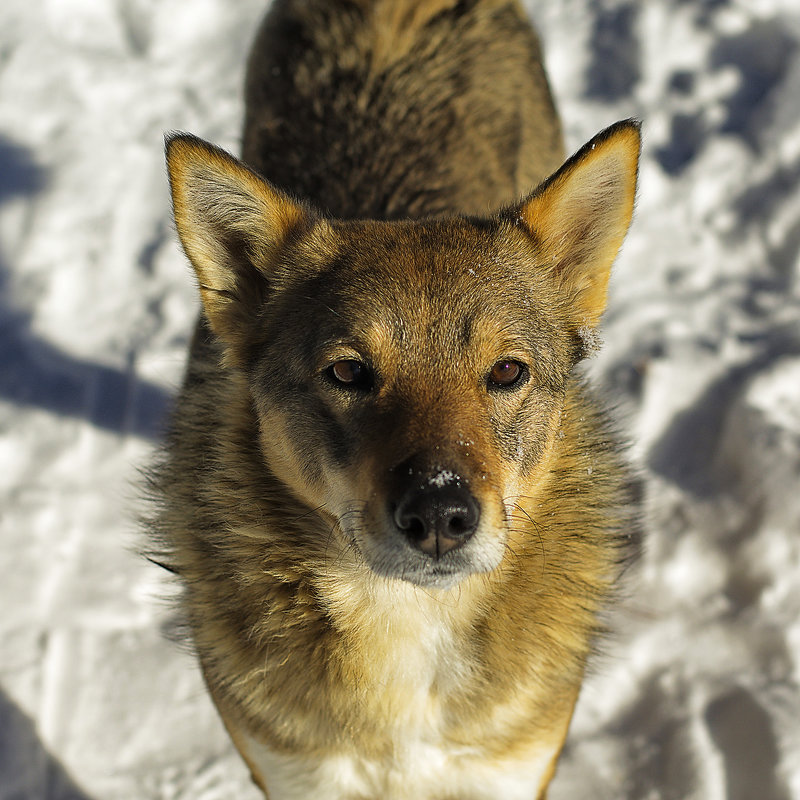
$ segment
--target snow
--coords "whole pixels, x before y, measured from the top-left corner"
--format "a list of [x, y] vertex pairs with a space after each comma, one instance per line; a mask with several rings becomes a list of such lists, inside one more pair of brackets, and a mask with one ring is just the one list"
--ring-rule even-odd
[[[615, 268], [601, 351], [590, 361], [591, 376], [613, 401], [645, 480], [646, 551], [611, 619], [616, 632], [596, 660], [580, 702], [551, 798], [746, 800], [800, 799], [800, 100], [800, 14], [795, 0], [526, 0], [543, 36], [551, 78], [572, 150], [614, 120], [634, 115], [643, 119], [645, 140], [635, 225]], [[164, 131], [186, 129], [235, 151], [240, 130], [243, 59], [264, 3], [252, 0], [4, 0], [0, 14], [0, 566], [0, 800], [257, 797], [213, 710], [191, 657], [166, 636], [175, 623], [160, 570], [137, 557], [138, 467], [146, 463], [180, 374], [198, 300], [171, 228], [162, 153]]]
[[451, 471], [442, 469], [435, 475], [428, 479], [428, 484], [440, 488], [448, 484], [456, 482], [458, 480], [458, 476]]

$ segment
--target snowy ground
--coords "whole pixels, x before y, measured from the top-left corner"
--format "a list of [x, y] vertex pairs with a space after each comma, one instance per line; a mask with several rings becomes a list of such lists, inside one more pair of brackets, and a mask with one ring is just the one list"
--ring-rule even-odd
[[[527, 0], [541, 30], [570, 148], [619, 117], [641, 116], [646, 137], [637, 218], [616, 270], [603, 350], [590, 369], [618, 404], [646, 478], [647, 550], [617, 619], [619, 631], [585, 689], [552, 797], [556, 800], [787, 800], [800, 797], [800, 28], [798, 0]], [[114, 800], [256, 798], [207, 698], [191, 658], [164, 638], [170, 620], [159, 570], [134, 556], [137, 466], [146, 462], [180, 375], [196, 302], [192, 281], [172, 235], [161, 149], [164, 130], [186, 129], [235, 150], [240, 127], [243, 59], [263, 2], [249, 0], [4, 0], [0, 14], [0, 694], [0, 800]]]

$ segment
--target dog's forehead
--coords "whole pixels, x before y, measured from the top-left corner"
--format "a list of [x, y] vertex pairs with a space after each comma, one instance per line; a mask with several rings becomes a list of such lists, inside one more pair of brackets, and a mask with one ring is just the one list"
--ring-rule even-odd
[[358, 273], [375, 269], [419, 281], [436, 276], [454, 274], [453, 267], [468, 266], [478, 261], [491, 260], [502, 248], [503, 238], [500, 234], [505, 228], [495, 221], [465, 218], [452, 218], [439, 220], [388, 222], [359, 222], [342, 224], [336, 230], [339, 259]]
[[533, 275], [535, 252], [509, 243], [500, 224], [481, 220], [458, 219], [410, 223], [360, 223], [344, 226], [334, 258], [320, 277], [317, 288], [327, 297], [333, 310], [350, 309], [362, 320], [376, 320], [384, 326], [396, 321], [404, 327], [429, 327], [449, 323], [462, 325], [481, 316], [492, 318], [529, 316], [542, 302], [546, 286]]
[[566, 335], [553, 311], [555, 305], [552, 283], [536, 271], [536, 253], [533, 246], [519, 245], [500, 224], [456, 220], [419, 223], [342, 223], [336, 235], [297, 281], [275, 299], [265, 338], [277, 348], [302, 347], [307, 364], [317, 364], [351, 353], [407, 371], [435, 364], [454, 369], [469, 363], [484, 366], [498, 358], [515, 356], [525, 361], [540, 360]]

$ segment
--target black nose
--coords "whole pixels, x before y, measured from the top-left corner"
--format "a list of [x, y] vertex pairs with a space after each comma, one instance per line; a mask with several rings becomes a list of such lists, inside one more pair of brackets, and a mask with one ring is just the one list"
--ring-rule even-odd
[[396, 525], [416, 548], [429, 556], [438, 558], [462, 545], [472, 536], [480, 518], [480, 508], [476, 500], [466, 488], [456, 484], [446, 484], [442, 486], [433, 484], [419, 488], [414, 488], [406, 492], [394, 510], [393, 516]]

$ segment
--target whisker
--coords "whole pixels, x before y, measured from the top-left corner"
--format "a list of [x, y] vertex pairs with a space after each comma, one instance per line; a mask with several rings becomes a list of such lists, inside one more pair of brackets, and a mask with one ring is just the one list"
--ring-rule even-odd
[[337, 317], [341, 317], [342, 315], [330, 306], [319, 299], [319, 297], [305, 296], [304, 295], [299, 298], [307, 300], [317, 303], [325, 308]]
[[[537, 523], [528, 512], [517, 500], [532, 499], [524, 495], [515, 495], [515, 501], [511, 503], [512, 507], [521, 512], [527, 520], [538, 538], [541, 550], [542, 560], [542, 576], [544, 576], [546, 569], [546, 563], [547, 557], [545, 545], [540, 526]], [[511, 495], [503, 500], [504, 503], [511, 500]], [[512, 519], [514, 515], [510, 515]]]
[[[362, 557], [356, 541], [360, 528], [360, 521], [365, 516], [366, 502], [355, 506], [351, 506], [335, 519], [333, 524], [329, 527], [324, 549], [325, 561], [328, 566], [343, 561], [346, 553], [351, 552], [355, 553], [358, 557]], [[340, 537], [343, 547], [338, 548], [338, 552], [335, 558], [330, 558], [330, 551], [334, 543], [337, 530], [341, 535]], [[342, 522], [349, 519], [356, 520], [345, 527]]]
[[322, 503], [316, 507], [312, 508], [300, 515], [289, 520], [288, 521], [292, 523], [297, 522], [304, 519], [321, 510], [328, 504], [326, 503]]

